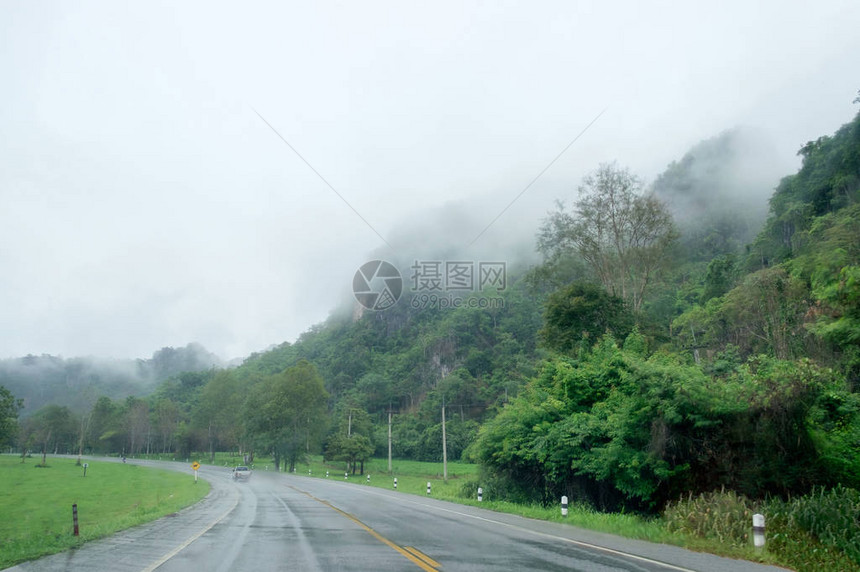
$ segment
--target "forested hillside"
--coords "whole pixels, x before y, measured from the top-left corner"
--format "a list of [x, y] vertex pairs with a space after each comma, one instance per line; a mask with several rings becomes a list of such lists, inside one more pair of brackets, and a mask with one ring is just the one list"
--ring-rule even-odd
[[75, 413], [83, 413], [91, 409], [99, 395], [121, 400], [132, 395], [143, 396], [152, 393], [159, 383], [182, 372], [203, 370], [222, 365], [220, 359], [197, 344], [190, 344], [182, 348], [165, 347], [157, 351], [149, 359], [125, 360], [112, 360], [89, 357], [65, 358], [50, 355], [30, 356], [0, 360], [0, 386], [4, 386], [24, 402], [22, 413], [26, 416], [49, 404], [62, 404]]
[[485, 490], [495, 498], [548, 501], [564, 494], [603, 509], [657, 510], [681, 493], [709, 491], [725, 487], [756, 498], [808, 492], [815, 485], [860, 484], [860, 114], [834, 134], [803, 145], [801, 170], [764, 189], [744, 138], [733, 130], [699, 144], [648, 186], [620, 164], [597, 165], [570, 205], [560, 204], [534, 232], [543, 264], [509, 276], [497, 308], [414, 308], [403, 301], [385, 311], [337, 314], [291, 342], [251, 356], [235, 369], [180, 373], [165, 380], [149, 398], [100, 399], [79, 418], [56, 403], [21, 423], [17, 439], [20, 448], [83, 449], [102, 452], [222, 450], [273, 454], [290, 469], [309, 451], [354, 464], [387, 453], [389, 418], [395, 457], [425, 460], [441, 460], [443, 411], [448, 457], [480, 462]]

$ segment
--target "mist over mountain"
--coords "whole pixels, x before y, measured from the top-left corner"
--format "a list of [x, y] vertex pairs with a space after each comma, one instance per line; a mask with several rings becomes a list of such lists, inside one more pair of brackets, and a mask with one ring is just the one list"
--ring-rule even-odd
[[0, 360], [0, 384], [24, 401], [23, 416], [30, 415], [46, 404], [64, 405], [76, 412], [88, 411], [100, 396], [106, 396], [112, 399], [123, 399], [130, 396], [144, 396], [150, 394], [163, 381], [182, 372], [206, 370], [223, 364], [220, 358], [199, 344], [191, 343], [182, 348], [165, 347], [155, 352], [147, 359], [108, 359], [97, 357], [79, 357], [67, 358], [49, 355], [29, 355], [22, 357]]
[[716, 255], [736, 252], [753, 240], [764, 224], [768, 213], [768, 201], [781, 176], [787, 172], [784, 162], [780, 160], [774, 145], [760, 132], [745, 128], [732, 128], [695, 145], [679, 161], [673, 161], [652, 184], [652, 191], [667, 204], [681, 234], [681, 243], [690, 257], [696, 260], [708, 260]]
[[[703, 260], [728, 252], [735, 252], [757, 235], [767, 215], [767, 202], [782, 171], [768, 139], [750, 129], [734, 128], [694, 145], [682, 158], [671, 163], [650, 188], [668, 205], [682, 234], [681, 242], [689, 257]], [[388, 245], [368, 253], [366, 260], [387, 260], [399, 269], [403, 282], [401, 305], [408, 305], [416, 293], [413, 265], [422, 262], [466, 262], [476, 266], [483, 262], [502, 262], [511, 281], [541, 264], [541, 257], [535, 247], [535, 231], [551, 200], [569, 201], [577, 197], [576, 184], [548, 178], [518, 197], [516, 184], [430, 208], [425, 207], [397, 225], [389, 234]], [[161, 382], [181, 372], [200, 371], [228, 365], [197, 343], [180, 348], [164, 347], [147, 359], [109, 359], [94, 357], [27, 356], [0, 360], [0, 383], [25, 401], [24, 416], [49, 403], [63, 404], [78, 412], [88, 409], [100, 394], [114, 399], [150, 395]], [[347, 324], [365, 314], [352, 291], [352, 277], [363, 261], [359, 260], [354, 268], [343, 268], [336, 279], [342, 283], [340, 301], [332, 308], [328, 321], [309, 327], [308, 333], [321, 331], [334, 324]], [[390, 327], [402, 327], [410, 311], [386, 317]], [[254, 355], [260, 355], [279, 346], [275, 339], [269, 346]]]

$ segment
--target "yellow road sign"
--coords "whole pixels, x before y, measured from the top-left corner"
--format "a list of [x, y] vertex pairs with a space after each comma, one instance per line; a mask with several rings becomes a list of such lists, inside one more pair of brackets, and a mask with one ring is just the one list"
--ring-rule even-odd
[[200, 466], [199, 462], [195, 461], [196, 462], [192, 463], [191, 468], [196, 471], [200, 468]]

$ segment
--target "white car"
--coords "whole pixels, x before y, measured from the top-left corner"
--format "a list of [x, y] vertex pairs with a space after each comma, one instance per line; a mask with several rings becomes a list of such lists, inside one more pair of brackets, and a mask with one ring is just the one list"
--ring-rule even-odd
[[232, 474], [234, 480], [246, 480], [250, 478], [251, 474], [251, 470], [246, 466], [238, 466], [233, 469]]

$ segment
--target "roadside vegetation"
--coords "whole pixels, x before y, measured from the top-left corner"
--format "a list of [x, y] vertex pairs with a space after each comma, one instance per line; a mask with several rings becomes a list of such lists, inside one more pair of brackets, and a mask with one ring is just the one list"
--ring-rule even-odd
[[[49, 458], [46, 466], [39, 464], [40, 459], [27, 459], [23, 464], [18, 456], [2, 455], [0, 459], [0, 533], [0, 569], [45, 555], [59, 552], [178, 511], [202, 499], [209, 491], [209, 484], [201, 480], [196, 484], [191, 476], [129, 464], [88, 461], [87, 475], [83, 476], [84, 469], [70, 458]], [[79, 521], [79, 536], [73, 536], [72, 504], [77, 504]]]

